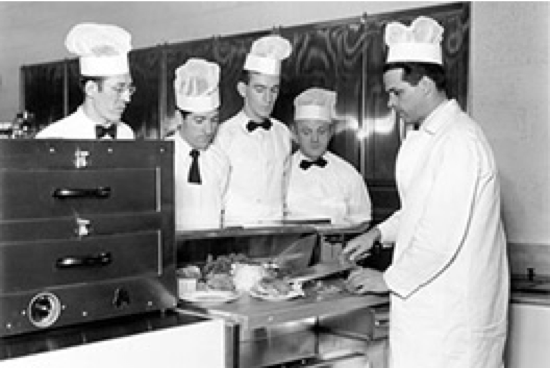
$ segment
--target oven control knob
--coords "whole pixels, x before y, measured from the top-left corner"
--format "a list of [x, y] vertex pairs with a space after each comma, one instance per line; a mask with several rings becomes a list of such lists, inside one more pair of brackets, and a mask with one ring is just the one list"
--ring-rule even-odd
[[124, 308], [130, 304], [130, 296], [128, 291], [124, 288], [117, 288], [115, 291], [113, 300], [112, 302], [114, 306], [118, 309]]
[[61, 310], [61, 304], [58, 298], [53, 293], [47, 292], [43, 292], [36, 295], [30, 302], [28, 308], [28, 318], [33, 325], [40, 328], [46, 328], [51, 326], [58, 320]]

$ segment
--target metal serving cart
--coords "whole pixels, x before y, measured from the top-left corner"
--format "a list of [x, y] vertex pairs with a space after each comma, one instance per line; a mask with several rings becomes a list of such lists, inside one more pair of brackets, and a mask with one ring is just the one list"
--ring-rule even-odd
[[[317, 280], [304, 284], [304, 296], [282, 301], [259, 300], [245, 293], [235, 300], [215, 305], [203, 305], [183, 300], [179, 302], [179, 309], [215, 318], [223, 318], [227, 323], [229, 340], [227, 345], [234, 347], [227, 352], [228, 367], [292, 367], [299, 366], [322, 367], [356, 367], [368, 364], [372, 367], [382, 367], [383, 362], [376, 366], [373, 361], [384, 361], [386, 338], [383, 315], [388, 305], [388, 295], [352, 295], [342, 287], [346, 274], [337, 273], [322, 280], [322, 286]], [[209, 253], [212, 257], [233, 253], [242, 253], [251, 258], [270, 259], [291, 246], [295, 248], [308, 247], [312, 241], [315, 245], [308, 265], [319, 264], [322, 240], [330, 231], [319, 231], [315, 226], [282, 225], [276, 226], [245, 228], [233, 228], [215, 231], [198, 231], [177, 234], [178, 267], [203, 263]]]

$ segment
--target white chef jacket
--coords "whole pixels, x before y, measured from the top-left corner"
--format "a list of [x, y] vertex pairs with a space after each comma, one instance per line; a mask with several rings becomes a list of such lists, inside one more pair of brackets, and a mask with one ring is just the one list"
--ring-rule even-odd
[[454, 99], [443, 104], [431, 114], [418, 131], [409, 133], [399, 152], [396, 165], [396, 176], [401, 203], [401, 209], [379, 226], [383, 242], [395, 242], [393, 261], [383, 276], [391, 291], [390, 334], [391, 368], [492, 368], [501, 367], [507, 327], [507, 308], [509, 300], [509, 276], [505, 236], [500, 216], [500, 191], [497, 170], [491, 149], [479, 126], [461, 110]]
[[[51, 124], [36, 134], [35, 138], [42, 139], [97, 139], [95, 128], [98, 123], [89, 118], [84, 112], [81, 106], [76, 111], [62, 119]], [[135, 135], [132, 129], [126, 124], [122, 122], [117, 123], [117, 140], [131, 140], [135, 139]], [[110, 135], [100, 138], [103, 139], [111, 139]]]
[[286, 204], [287, 208], [287, 218], [311, 219], [316, 218], [329, 218], [333, 224], [357, 224], [371, 220], [372, 205], [368, 191], [363, 178], [351, 164], [334, 154], [327, 151], [322, 157], [328, 162], [324, 168], [313, 165], [306, 170], [300, 168], [300, 161], [309, 160], [300, 150], [293, 154]]
[[283, 214], [283, 207], [288, 179], [288, 173], [290, 166], [291, 142], [291, 134], [286, 125], [276, 119], [270, 118], [273, 124], [270, 130], [258, 128], [251, 132], [246, 129], [246, 125], [250, 120], [242, 110], [236, 115], [220, 125], [214, 144], [226, 153], [230, 161], [231, 169], [224, 209], [224, 225], [233, 225], [252, 224], [264, 221], [282, 220]]
[[201, 150], [198, 159], [201, 181], [200, 185], [187, 182], [192, 159], [189, 152], [193, 149], [178, 133], [166, 139], [174, 141], [175, 158], [174, 163], [175, 185], [175, 206], [176, 230], [180, 231], [221, 228], [223, 197], [226, 189], [229, 172], [229, 161], [223, 152], [211, 145], [205, 150]]

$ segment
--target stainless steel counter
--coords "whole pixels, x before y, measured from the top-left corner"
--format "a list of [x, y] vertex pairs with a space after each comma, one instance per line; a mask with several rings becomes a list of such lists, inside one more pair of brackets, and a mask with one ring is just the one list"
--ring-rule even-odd
[[0, 339], [0, 361], [35, 354], [50, 352], [63, 349], [124, 337], [186, 325], [208, 320], [204, 317], [172, 311], [133, 315], [128, 317], [113, 319], [53, 329], [13, 336]]
[[543, 275], [530, 277], [527, 275], [513, 275], [511, 283], [511, 303], [521, 303], [534, 304], [544, 306], [550, 306], [550, 277]]
[[314, 317], [345, 313], [388, 303], [389, 298], [385, 296], [369, 295], [360, 296], [350, 294], [346, 292], [325, 295], [307, 294], [306, 290], [306, 296], [284, 301], [266, 301], [256, 299], [246, 294], [236, 301], [204, 308], [187, 302], [182, 302], [179, 308], [202, 312], [208, 315], [226, 318], [240, 324], [243, 330], [249, 330], [278, 325], [282, 323], [291, 322]]
[[[385, 313], [389, 300], [388, 296], [369, 295], [357, 296], [344, 291], [338, 293], [321, 295], [306, 287], [306, 296], [284, 301], [275, 301], [259, 300], [247, 294], [232, 302], [210, 306], [202, 306], [187, 302], [180, 302], [179, 307], [183, 310], [225, 319], [232, 327], [233, 332], [228, 334], [233, 336], [234, 347], [233, 366], [238, 367], [309, 366], [339, 367], [340, 362], [343, 366], [355, 366], [344, 364], [356, 364], [364, 367], [373, 357], [372, 349], [376, 348], [379, 352], [380, 360], [384, 360], [387, 333], [377, 330], [378, 321], [375, 310], [380, 307]], [[322, 281], [326, 285], [341, 285], [343, 279], [336, 278]]]

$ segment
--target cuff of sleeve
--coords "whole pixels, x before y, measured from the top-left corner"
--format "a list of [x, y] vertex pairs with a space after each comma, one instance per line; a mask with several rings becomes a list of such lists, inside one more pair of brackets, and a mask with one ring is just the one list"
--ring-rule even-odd
[[389, 240], [386, 234], [388, 234], [388, 232], [387, 225], [384, 223], [383, 223], [376, 225], [376, 226], [380, 232], [381, 236], [380, 241], [382, 243], [388, 243], [389, 241]]
[[417, 286], [410, 281], [414, 278], [408, 278], [401, 275], [397, 272], [393, 266], [391, 266], [384, 272], [383, 276], [384, 280], [391, 291], [401, 298], [404, 299], [408, 298], [414, 291]]

